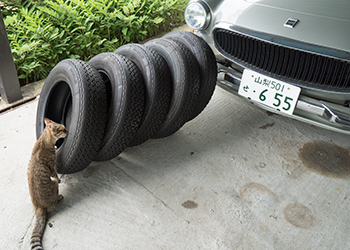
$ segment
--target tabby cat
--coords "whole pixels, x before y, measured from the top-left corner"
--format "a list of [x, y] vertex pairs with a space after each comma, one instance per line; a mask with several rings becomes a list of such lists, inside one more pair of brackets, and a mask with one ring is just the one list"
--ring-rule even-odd
[[62, 197], [58, 191], [58, 184], [60, 181], [54, 167], [55, 165], [55, 144], [58, 139], [66, 137], [68, 132], [64, 125], [58, 124], [46, 118], [45, 119], [46, 128], [34, 146], [28, 168], [28, 178], [29, 190], [34, 207], [36, 219], [31, 239], [31, 249], [37, 250], [42, 249], [41, 241], [46, 226], [47, 214], [55, 209], [58, 202]]

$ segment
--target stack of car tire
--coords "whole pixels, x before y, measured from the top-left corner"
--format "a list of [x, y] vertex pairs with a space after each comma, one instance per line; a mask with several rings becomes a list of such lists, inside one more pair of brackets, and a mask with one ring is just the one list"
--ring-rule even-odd
[[187, 122], [191, 120], [201, 113], [208, 103], [213, 93], [216, 83], [217, 72], [215, 56], [207, 43], [201, 38], [189, 32], [178, 31], [169, 33], [161, 38], [154, 39], [143, 45], [137, 44], [129, 44], [122, 46], [112, 53], [100, 53], [87, 62], [75, 59], [67, 59], [60, 62], [53, 68], [46, 80], [41, 92], [37, 110], [36, 131], [38, 138], [45, 128], [44, 117], [65, 125], [69, 131], [67, 138], [57, 141], [56, 160], [56, 169], [58, 173], [73, 173], [84, 169], [93, 161], [104, 161], [112, 159], [118, 155], [127, 147], [138, 145], [152, 138], [164, 138], [176, 132]]

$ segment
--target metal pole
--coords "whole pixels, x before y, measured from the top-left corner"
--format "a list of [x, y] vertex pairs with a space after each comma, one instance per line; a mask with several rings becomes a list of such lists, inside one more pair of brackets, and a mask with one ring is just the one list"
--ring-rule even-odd
[[6, 103], [11, 103], [23, 98], [22, 97], [20, 86], [17, 74], [10, 47], [5, 27], [1, 10], [0, 11], [0, 93], [1, 97]]

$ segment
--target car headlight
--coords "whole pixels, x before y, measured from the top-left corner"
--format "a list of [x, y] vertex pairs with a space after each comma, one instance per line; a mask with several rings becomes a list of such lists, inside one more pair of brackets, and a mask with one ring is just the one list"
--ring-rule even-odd
[[194, 30], [201, 30], [205, 29], [209, 25], [211, 17], [210, 9], [206, 3], [202, 1], [191, 1], [187, 6], [184, 13], [185, 19], [186, 22], [189, 27]]

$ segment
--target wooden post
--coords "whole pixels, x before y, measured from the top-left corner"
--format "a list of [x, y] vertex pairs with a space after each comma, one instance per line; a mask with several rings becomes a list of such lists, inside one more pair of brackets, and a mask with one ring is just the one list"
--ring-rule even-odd
[[11, 103], [23, 98], [22, 97], [19, 81], [11, 52], [11, 51], [6, 31], [1, 10], [0, 11], [0, 93], [1, 97], [6, 103]]

